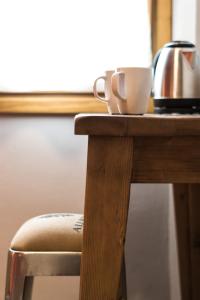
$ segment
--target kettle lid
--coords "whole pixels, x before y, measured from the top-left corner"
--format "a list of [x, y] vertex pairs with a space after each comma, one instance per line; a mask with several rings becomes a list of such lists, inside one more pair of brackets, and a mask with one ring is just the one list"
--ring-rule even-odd
[[174, 41], [170, 42], [164, 45], [164, 48], [195, 48], [195, 45], [193, 43], [186, 41]]

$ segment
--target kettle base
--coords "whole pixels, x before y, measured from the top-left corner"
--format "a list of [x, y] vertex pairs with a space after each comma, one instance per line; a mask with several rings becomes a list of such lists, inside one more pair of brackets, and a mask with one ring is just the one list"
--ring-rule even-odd
[[200, 98], [186, 99], [168, 99], [164, 98], [166, 99], [154, 99], [154, 112], [160, 114], [172, 114], [176, 113], [181, 114], [187, 114], [200, 113]]

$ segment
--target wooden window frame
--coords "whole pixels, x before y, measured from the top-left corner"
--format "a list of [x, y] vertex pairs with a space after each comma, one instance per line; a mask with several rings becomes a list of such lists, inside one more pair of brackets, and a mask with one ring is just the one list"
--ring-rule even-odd
[[154, 55], [165, 43], [169, 42], [172, 38], [172, 0], [148, 0], [149, 2], [150, 21], [151, 25], [151, 40], [152, 54]]
[[[107, 112], [106, 105], [96, 100], [92, 94], [75, 94], [55, 92], [23, 93], [4, 93], [0, 93], [0, 113], [11, 114], [66, 114], [73, 115], [77, 113], [102, 112]], [[154, 55], [156, 51], [171, 39], [172, 25], [172, 0], [149, 0], [149, 11], [151, 26], [152, 55]]]
[[106, 112], [106, 107], [104, 103], [97, 101], [95, 97], [91, 94], [74, 94], [54, 92], [45, 93], [41, 92], [42, 93], [0, 93], [0, 113], [14, 113], [29, 114], [66, 114], [73, 115], [80, 112], [84, 113], [97, 112]]

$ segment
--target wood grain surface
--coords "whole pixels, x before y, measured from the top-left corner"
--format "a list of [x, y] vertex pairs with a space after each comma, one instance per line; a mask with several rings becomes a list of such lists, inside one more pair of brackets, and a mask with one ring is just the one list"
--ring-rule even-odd
[[119, 115], [97, 114], [80, 114], [75, 117], [75, 133], [81, 135], [92, 135], [115, 136], [188, 136], [186, 135], [194, 136], [200, 136], [200, 115], [176, 115], [178, 116], [168, 115], [149, 114], [141, 115]]
[[84, 228], [83, 245], [83, 253], [81, 267], [80, 300], [116, 300], [120, 284], [120, 278], [122, 261], [124, 250], [125, 237], [127, 220], [129, 202], [130, 184], [132, 164], [133, 146], [133, 139], [124, 137], [119, 138], [113, 137], [89, 137], [88, 156], [87, 177], [85, 203]]
[[174, 199], [176, 220], [177, 234], [178, 245], [180, 274], [181, 282], [181, 286], [182, 300], [200, 300], [200, 286], [199, 282], [200, 278], [200, 217], [199, 219], [200, 211], [200, 184], [174, 184]]
[[145, 183], [196, 183], [200, 182], [200, 137], [190, 136], [157, 137], [134, 137], [134, 149], [132, 182]]
[[94, 112], [108, 112], [105, 104], [95, 99], [95, 97], [91, 94], [73, 94], [57, 92], [53, 93], [43, 92], [45, 93], [40, 92], [36, 93], [0, 93], [0, 113], [3, 114], [7, 113], [12, 114], [74, 114], [82, 112], [83, 113]]
[[[133, 116], [85, 115], [78, 115], [75, 120], [76, 124], [75, 130], [76, 134], [88, 134], [90, 139], [89, 146], [87, 178], [86, 200], [85, 207], [86, 223], [84, 231], [84, 243], [81, 284], [81, 300], [116, 300], [119, 286], [120, 268], [122, 261], [125, 232], [127, 217], [130, 182], [147, 183], [174, 183], [174, 198], [178, 239], [179, 260], [181, 279], [181, 286], [182, 300], [200, 300], [200, 286], [199, 282], [200, 274], [200, 153], [200, 116], [167, 116], [155, 115]], [[100, 219], [103, 221], [100, 226]]]
[[181, 300], [192, 300], [192, 282], [191, 278], [192, 274], [191, 262], [190, 235], [190, 231], [191, 231], [190, 227], [189, 204], [189, 184], [173, 184], [174, 194], [174, 198], [175, 218], [176, 222], [177, 240], [178, 247], [179, 263], [179, 268], [181, 288]]
[[165, 43], [169, 42], [172, 38], [172, 0], [149, 0], [151, 9], [151, 30], [152, 36], [151, 40], [152, 44], [152, 51], [154, 55]]

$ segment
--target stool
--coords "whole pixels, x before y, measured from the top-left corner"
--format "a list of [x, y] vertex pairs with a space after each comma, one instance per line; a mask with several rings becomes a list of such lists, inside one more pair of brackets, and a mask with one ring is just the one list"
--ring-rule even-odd
[[[80, 276], [80, 263], [82, 247], [83, 219], [83, 215], [79, 214], [63, 213], [57, 213], [55, 214], [49, 214], [36, 217], [29, 220], [22, 225], [13, 238], [8, 254], [7, 272], [6, 285], [5, 300], [31, 300], [32, 291], [34, 276]], [[126, 285], [125, 264], [124, 260], [123, 260], [120, 283], [118, 294], [118, 299], [127, 299]]]

